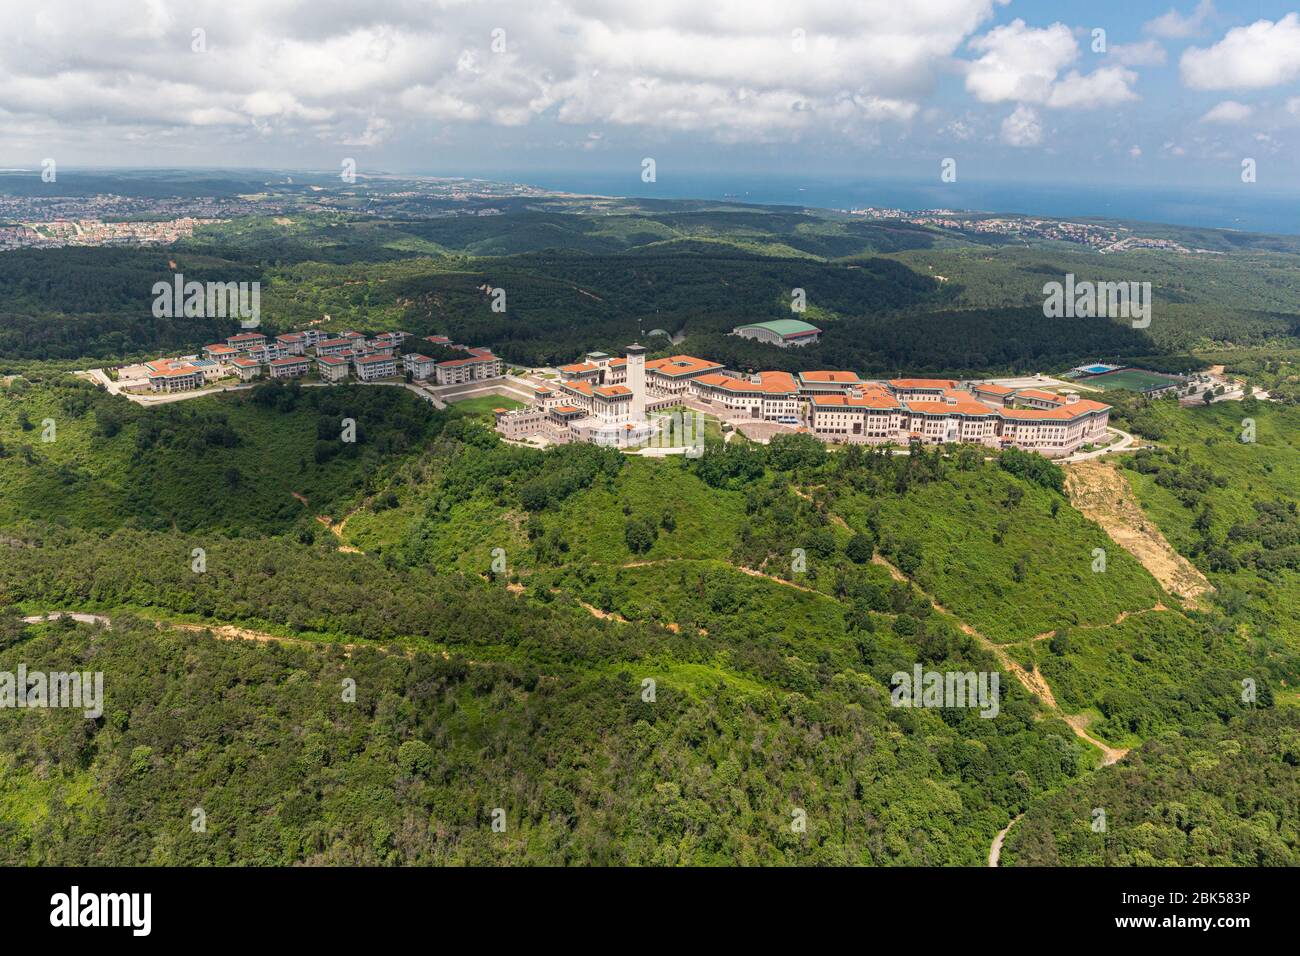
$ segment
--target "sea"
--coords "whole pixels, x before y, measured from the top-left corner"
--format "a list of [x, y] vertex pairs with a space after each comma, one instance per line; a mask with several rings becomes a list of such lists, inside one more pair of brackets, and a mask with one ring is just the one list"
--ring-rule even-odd
[[639, 198], [730, 200], [747, 203], [802, 206], [840, 210], [865, 208], [944, 209], [1037, 215], [1054, 218], [1092, 217], [1275, 234], [1300, 234], [1300, 193], [1279, 193], [1254, 183], [1222, 188], [1111, 184], [1045, 184], [1029, 182], [942, 182], [898, 179], [803, 179], [787, 177], [716, 174], [667, 175], [661, 169], [655, 183], [642, 183], [639, 167], [628, 174], [525, 171], [492, 175], [557, 191]]

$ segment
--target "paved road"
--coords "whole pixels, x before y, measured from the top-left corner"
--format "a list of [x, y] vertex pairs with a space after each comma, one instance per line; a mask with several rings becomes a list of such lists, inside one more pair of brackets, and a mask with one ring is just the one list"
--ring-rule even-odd
[[1137, 440], [1133, 435], [1112, 426], [1108, 426], [1108, 432], [1120, 436], [1119, 441], [1113, 442], [1105, 447], [1086, 452], [1077, 452], [1075, 454], [1056, 460], [1062, 464], [1089, 460], [1101, 457], [1108, 454], [1130, 450]]

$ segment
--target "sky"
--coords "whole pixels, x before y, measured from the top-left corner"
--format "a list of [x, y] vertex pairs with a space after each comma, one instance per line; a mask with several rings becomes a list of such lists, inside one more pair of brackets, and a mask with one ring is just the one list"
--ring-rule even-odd
[[0, 0], [0, 167], [37, 168], [48, 157], [65, 166], [237, 166], [329, 170], [353, 159], [358, 171], [483, 176], [636, 171], [653, 158], [657, 177], [716, 174], [939, 178], [946, 158], [962, 180], [1152, 184], [1234, 188], [1251, 158], [1260, 188], [1300, 192], [1300, 0], [1125, 0], [704, 0], [215, 0]]

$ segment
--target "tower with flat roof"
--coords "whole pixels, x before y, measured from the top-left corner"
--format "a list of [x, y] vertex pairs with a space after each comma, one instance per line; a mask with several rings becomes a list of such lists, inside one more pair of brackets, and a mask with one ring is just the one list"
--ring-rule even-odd
[[646, 398], [645, 355], [647, 350], [638, 344], [633, 344], [626, 347], [627, 367], [627, 385], [632, 393], [632, 402], [631, 415], [632, 421], [637, 423], [645, 421], [646, 415]]

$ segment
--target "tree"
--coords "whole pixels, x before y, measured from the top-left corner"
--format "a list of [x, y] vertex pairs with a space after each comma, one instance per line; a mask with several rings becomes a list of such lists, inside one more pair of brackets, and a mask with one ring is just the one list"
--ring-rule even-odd
[[920, 547], [917, 541], [909, 538], [904, 540], [898, 547], [895, 556], [895, 560], [900, 570], [909, 575], [913, 574], [920, 566], [922, 562], [922, 555]]
[[654, 524], [641, 518], [635, 517], [628, 519], [625, 525], [625, 541], [630, 551], [635, 554], [643, 554], [649, 551], [653, 546], [657, 536], [657, 530]]
[[874, 545], [872, 539], [866, 535], [857, 532], [845, 545], [845, 554], [853, 563], [862, 564], [870, 561], [874, 552]]

